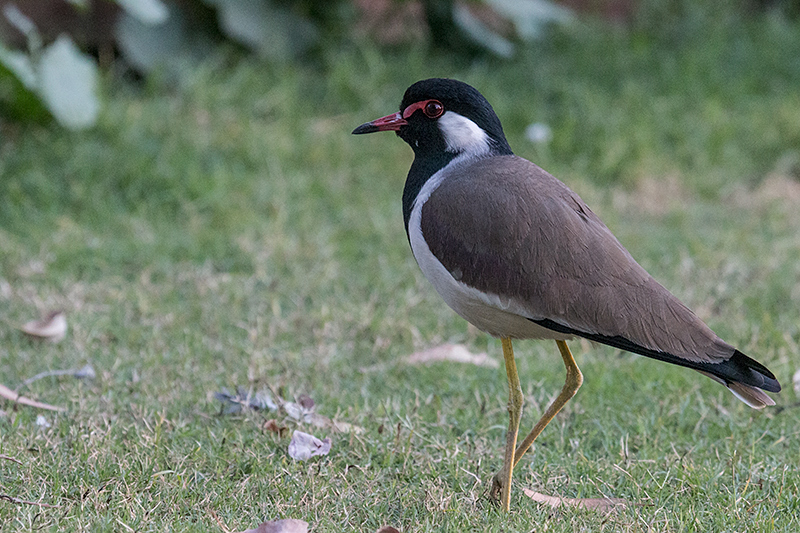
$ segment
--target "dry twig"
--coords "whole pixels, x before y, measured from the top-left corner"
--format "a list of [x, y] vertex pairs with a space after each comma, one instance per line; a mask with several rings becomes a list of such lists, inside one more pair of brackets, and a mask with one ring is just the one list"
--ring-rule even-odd
[[24, 500], [17, 498], [4, 494], [0, 494], [0, 500], [6, 500], [12, 503], [16, 504], [20, 504], [36, 506], [50, 508], [60, 508], [60, 505], [55, 505], [38, 502]]

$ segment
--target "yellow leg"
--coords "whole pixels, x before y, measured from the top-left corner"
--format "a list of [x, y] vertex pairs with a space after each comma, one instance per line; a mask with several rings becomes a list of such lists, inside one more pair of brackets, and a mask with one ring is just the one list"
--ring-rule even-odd
[[576, 393], [583, 381], [583, 376], [574, 359], [565, 341], [560, 340], [556, 341], [566, 368], [566, 378], [565, 383], [559, 395], [547, 409], [541, 418], [515, 451], [514, 458], [514, 467], [518, 463], [521, 458], [530, 447], [542, 431], [563, 407]]
[[503, 510], [510, 511], [510, 492], [513, 469], [542, 431], [562, 408], [575, 394], [583, 382], [583, 377], [565, 341], [556, 341], [567, 371], [565, 383], [559, 395], [547, 409], [541, 418], [520, 445], [515, 449], [518, 430], [522, 411], [523, 397], [510, 339], [503, 338], [502, 342], [506, 367], [509, 383], [509, 411], [510, 419], [504, 458], [503, 468], [494, 478], [490, 498], [496, 501], [499, 494]]
[[515, 462], [515, 451], [518, 432], [522, 413], [523, 397], [512, 346], [511, 340], [505, 337], [501, 339], [509, 385], [509, 400], [508, 404], [509, 420], [504, 457], [503, 468], [494, 478], [490, 498], [495, 501], [499, 498], [504, 511], [510, 511], [510, 494], [513, 469]]

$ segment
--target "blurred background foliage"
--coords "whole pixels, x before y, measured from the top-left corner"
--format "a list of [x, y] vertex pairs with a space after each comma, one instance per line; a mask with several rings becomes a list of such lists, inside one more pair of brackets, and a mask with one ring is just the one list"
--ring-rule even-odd
[[799, 0], [719, 0], [700, 2], [686, 0], [379, 0], [3, 0], [0, 21], [0, 114], [5, 120], [45, 122], [52, 117], [70, 130], [94, 126], [104, 99], [114, 97], [98, 86], [98, 71], [175, 82], [221, 46], [232, 45], [274, 64], [313, 63], [325, 71], [325, 50], [368, 40], [388, 49], [420, 43], [461, 60], [482, 55], [509, 61], [517, 55], [521, 43], [542, 41], [553, 24], [582, 31], [577, 19], [604, 21], [608, 31], [624, 30], [635, 36], [634, 45], [647, 38], [676, 43], [695, 40], [725, 18], [737, 20], [767, 15], [795, 20], [800, 12]]
[[537, 38], [548, 21], [569, 21], [570, 10], [539, 0], [493, 0], [465, 3], [448, 0], [427, 0], [420, 3], [402, 0], [324, 0], [36, 0], [22, 3], [4, 2], [0, 38], [0, 84], [3, 115], [19, 120], [43, 121], [49, 115], [68, 128], [79, 129], [95, 124], [101, 100], [97, 86], [97, 69], [128, 71], [144, 77], [161, 76], [173, 81], [224, 43], [231, 43], [270, 62], [281, 64], [313, 60], [326, 48], [372, 35], [383, 45], [389, 46], [428, 39], [433, 46], [451, 49], [460, 54], [492, 53], [505, 58], [513, 56], [516, 38]]
[[[41, 238], [68, 212], [79, 223], [110, 232], [122, 214], [136, 213], [168, 234], [176, 221], [199, 209], [204, 222], [187, 233], [195, 237], [160, 251], [170, 258], [199, 260], [211, 256], [236, 263], [229, 236], [259, 223], [248, 214], [260, 209], [258, 188], [265, 173], [281, 175], [281, 170], [325, 172], [349, 157], [348, 166], [374, 164], [366, 157], [357, 164], [350, 145], [337, 146], [354, 125], [392, 110], [409, 83], [431, 75], [459, 77], [481, 88], [502, 118], [507, 135], [518, 152], [567, 180], [588, 179], [599, 186], [618, 184], [630, 188], [656, 180], [711, 200], [726, 195], [738, 184], [753, 186], [774, 173], [796, 182], [800, 177], [800, 28], [798, 0], [299, 0], [0, 0], [0, 227], [19, 236]], [[322, 149], [321, 138], [330, 151], [313, 162], [308, 155]], [[406, 166], [404, 146], [391, 155]], [[138, 238], [135, 228], [116, 228]]]

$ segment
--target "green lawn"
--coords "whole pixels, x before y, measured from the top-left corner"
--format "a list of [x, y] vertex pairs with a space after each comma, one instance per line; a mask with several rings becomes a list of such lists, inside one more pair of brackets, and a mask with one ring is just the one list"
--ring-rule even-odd
[[[0, 185], [0, 383], [13, 388], [40, 371], [94, 365], [97, 379], [48, 378], [34, 382], [24, 394], [69, 409], [63, 415], [0, 403], [0, 453], [16, 460], [0, 458], [0, 494], [56, 508], [0, 501], [0, 531], [240, 531], [277, 518], [304, 518], [315, 531], [373, 531], [388, 522], [402, 531], [800, 531], [800, 410], [790, 380], [800, 361], [800, 26], [769, 16], [750, 23], [720, 20], [701, 31], [626, 31], [587, 25], [560, 33], [511, 62], [457, 60], [421, 50], [382, 52], [364, 45], [331, 51], [314, 67], [273, 67], [225, 51], [173, 87], [135, 87], [108, 78], [109, 102], [97, 129], [77, 134], [42, 126], [1, 126]], [[584, 342], [571, 342], [586, 383], [517, 469], [509, 516], [493, 508], [485, 499], [491, 478], [502, 462], [507, 396], [504, 369], [452, 364], [406, 365], [403, 356], [446, 342], [463, 343], [502, 362], [500, 343], [467, 326], [435, 295], [414, 264], [402, 225], [400, 195], [412, 152], [391, 134], [353, 138], [352, 127], [395, 110], [406, 85], [429, 75], [455, 76], [477, 86], [495, 106], [515, 150], [555, 174], [582, 195], [646, 269], [702, 316], [724, 338], [771, 368], [785, 387], [775, 408], [754, 412], [718, 385], [696, 373]], [[214, 392], [239, 387], [274, 390], [289, 401], [308, 393], [322, 415], [362, 427], [363, 433], [335, 433], [268, 412], [224, 414]], [[528, 428], [563, 384], [563, 367], [553, 343], [528, 341], [515, 343], [527, 409], [522, 425]], [[619, 496], [638, 504], [608, 516], [587, 510], [552, 511], [525, 498], [522, 488], [569, 497]], [[287, 454], [289, 435], [279, 436], [264, 427], [268, 418], [334, 441], [330, 455], [296, 463]], [[71, 330], [60, 344], [33, 343], [15, 328], [48, 309], [65, 309]], [[522, 132], [533, 121], [553, 128], [553, 141], [543, 147], [526, 141]], [[52, 427], [36, 425], [41, 414]]]

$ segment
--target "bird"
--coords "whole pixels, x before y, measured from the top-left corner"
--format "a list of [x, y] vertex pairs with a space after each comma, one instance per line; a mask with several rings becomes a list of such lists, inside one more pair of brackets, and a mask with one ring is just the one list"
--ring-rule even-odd
[[[402, 208], [407, 238], [416, 262], [435, 290], [456, 313], [481, 330], [501, 340], [509, 389], [509, 421], [502, 468], [494, 477], [488, 496], [509, 511], [513, 469], [543, 430], [580, 387], [584, 378], [566, 342], [577, 337], [695, 370], [726, 386], [736, 397], [757, 410], [776, 403], [764, 392], [780, 393], [781, 386], [772, 371], [721, 339], [693, 312], [641, 267], [588, 205], [566, 185], [535, 164], [512, 153], [498, 116], [480, 91], [457, 79], [431, 78], [416, 82], [405, 91], [399, 111], [358, 126], [352, 134], [392, 131], [413, 148], [414, 158], [402, 192]], [[531, 431], [518, 443], [523, 397], [512, 344], [513, 339], [554, 339], [566, 368], [565, 384]]]

